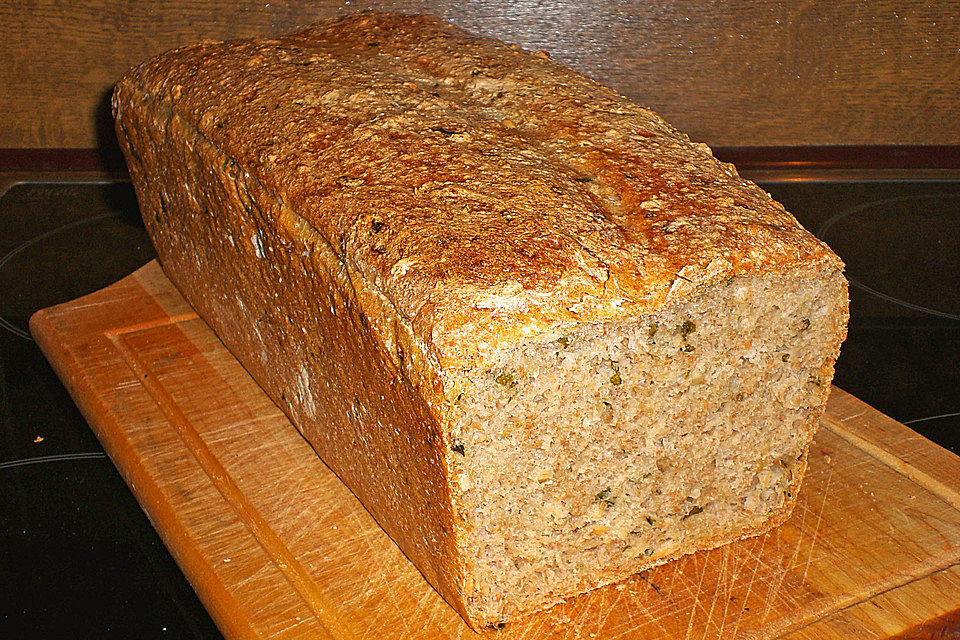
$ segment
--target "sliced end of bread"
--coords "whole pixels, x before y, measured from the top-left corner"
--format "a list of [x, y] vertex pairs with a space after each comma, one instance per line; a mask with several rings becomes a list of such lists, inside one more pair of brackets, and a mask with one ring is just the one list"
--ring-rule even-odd
[[796, 271], [770, 276], [739, 276], [714, 283], [686, 301], [627, 322], [586, 324], [567, 334], [544, 336], [508, 351], [492, 369], [462, 371], [460, 390], [450, 401], [449, 461], [464, 560], [466, 605], [477, 620], [493, 625], [523, 612], [547, 607], [583, 590], [614, 581], [673, 558], [763, 531], [789, 516], [806, 464], [806, 455], [824, 407], [847, 316], [846, 283], [837, 269]]

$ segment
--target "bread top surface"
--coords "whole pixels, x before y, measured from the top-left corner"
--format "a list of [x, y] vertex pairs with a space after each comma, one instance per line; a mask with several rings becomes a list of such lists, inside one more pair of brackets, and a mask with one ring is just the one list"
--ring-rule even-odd
[[134, 88], [167, 105], [324, 236], [335, 251], [389, 301], [440, 367], [489, 365], [509, 345], [586, 322], [613, 320], [648, 313], [690, 294], [708, 282], [736, 275], [801, 267], [842, 269], [840, 260], [763, 191], [649, 111], [543, 55], [468, 33], [432, 17], [364, 13], [322, 23], [278, 39], [204, 43], [169, 52], [130, 71], [117, 91]]

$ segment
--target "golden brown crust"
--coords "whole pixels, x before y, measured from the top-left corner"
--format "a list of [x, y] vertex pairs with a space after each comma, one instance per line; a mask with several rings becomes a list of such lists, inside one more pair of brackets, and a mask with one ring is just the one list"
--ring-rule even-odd
[[646, 313], [689, 294], [708, 281], [733, 275], [822, 263], [841, 264], [834, 254], [807, 232], [769, 196], [647, 110], [551, 60], [490, 39], [477, 37], [433, 18], [365, 13], [318, 25], [279, 39], [200, 44], [169, 53], [136, 69], [127, 79], [170, 105], [313, 226], [392, 304], [433, 361], [445, 367], [489, 364], [503, 348], [541, 333], [579, 323]]
[[[841, 261], [766, 194], [650, 112], [544, 57], [467, 33], [430, 17], [361, 14], [321, 24], [279, 39], [199, 44], [168, 53], [129, 72], [114, 96], [118, 133], [127, 154], [147, 224], [169, 275], [221, 336], [437, 589], [473, 625], [478, 613], [468, 611], [472, 589], [462, 559], [463, 526], [454, 513], [448, 402], [457, 392], [458, 368], [489, 366], [511, 346], [587, 322], [629, 319], [680, 303], [712, 283], [735, 275], [842, 269]], [[325, 381], [302, 380], [302, 376], [335, 368]], [[222, 225], [236, 225], [228, 241]], [[787, 510], [761, 529], [782, 521]]]
[[[126, 154], [143, 217], [166, 274], [255, 379], [292, 420], [328, 466], [335, 471], [428, 580], [468, 620], [461, 591], [463, 582], [445, 455], [448, 447], [430, 401], [429, 389], [415, 387], [408, 372], [419, 368], [406, 338], [394, 336], [399, 352], [409, 354], [405, 361], [383, 347], [383, 330], [374, 326], [391, 322], [388, 313], [367, 317], [363, 300], [370, 296], [359, 277], [299, 217], [182, 118], [126, 82], [113, 95], [119, 140]], [[301, 505], [322, 515], [326, 505]]]

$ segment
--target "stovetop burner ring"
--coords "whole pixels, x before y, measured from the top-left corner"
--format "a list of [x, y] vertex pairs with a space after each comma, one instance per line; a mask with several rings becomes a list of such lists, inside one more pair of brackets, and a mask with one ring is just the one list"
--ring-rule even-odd
[[[108, 212], [71, 222], [33, 237], [27, 240], [11, 250], [0, 259], [0, 272], [12, 260], [25, 250], [47, 239], [65, 231], [110, 218], [116, 218], [121, 215], [117, 212]], [[25, 340], [32, 341], [32, 336], [26, 331], [15, 325], [0, 313], [0, 327]]]
[[[847, 219], [866, 212], [882, 211], [894, 205], [919, 201], [942, 200], [958, 200], [957, 193], [929, 193], [927, 194], [914, 194], [870, 201], [843, 210], [825, 220], [817, 229], [816, 236], [829, 244], [836, 250], [843, 240], [850, 240], [849, 236], [842, 233], [835, 239], [828, 239], [828, 232], [839, 223]], [[850, 274], [849, 264], [846, 276], [851, 285], [877, 298], [898, 306], [929, 315], [950, 320], [960, 321], [960, 315], [923, 304], [919, 304], [884, 292], [863, 282], [858, 276]], [[903, 238], [907, 231], [895, 228], [896, 237]]]

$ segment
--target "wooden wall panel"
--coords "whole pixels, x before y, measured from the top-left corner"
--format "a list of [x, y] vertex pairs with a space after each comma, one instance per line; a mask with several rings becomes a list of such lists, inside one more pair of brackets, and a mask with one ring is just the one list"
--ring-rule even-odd
[[0, 41], [0, 148], [110, 147], [113, 143], [106, 98], [114, 80], [130, 65], [165, 49], [198, 40], [277, 34], [321, 18], [367, 8], [436, 13], [467, 28], [542, 50], [653, 108], [696, 139], [723, 146], [858, 144], [960, 144], [960, 1], [900, 2], [896, 0], [790, 0], [746, 3], [733, 0], [531, 0], [507, 1], [395, 0], [384, 2], [319, 0], [269, 2], [168, 0], [163, 2], [34, 0], [1, 3], [0, 16], [6, 34]]

